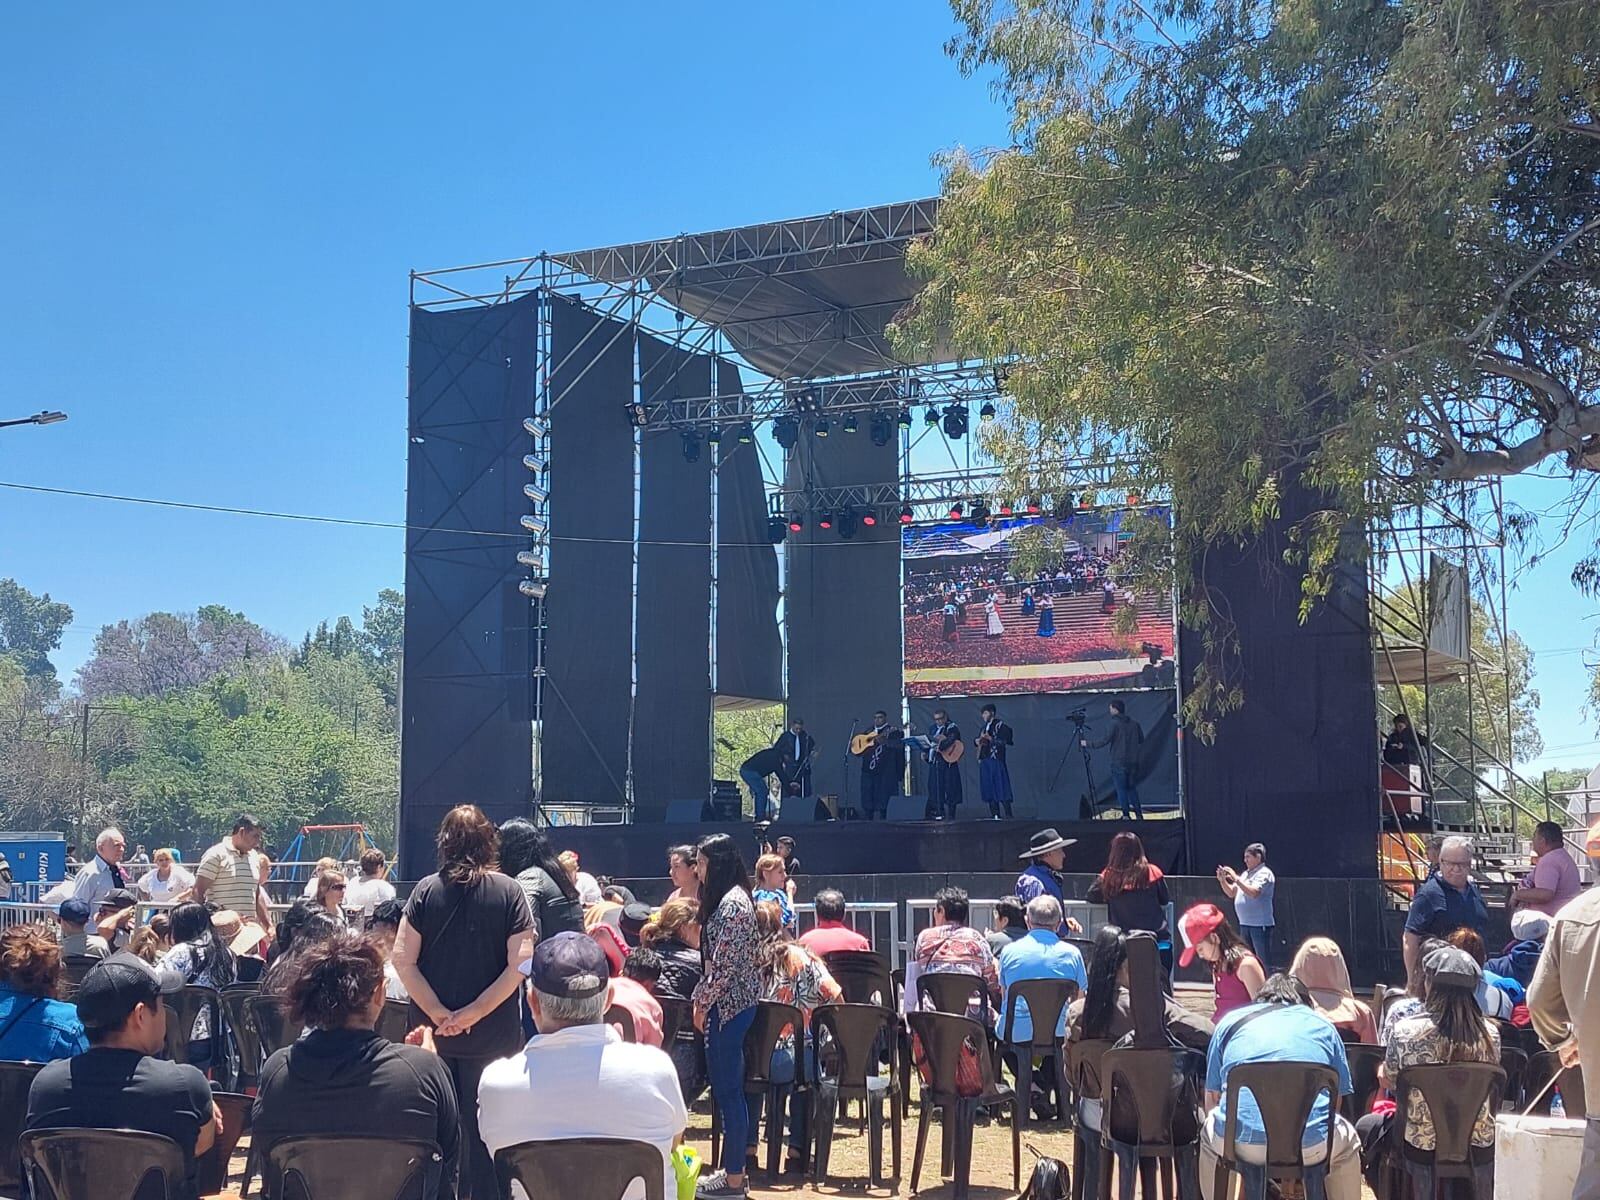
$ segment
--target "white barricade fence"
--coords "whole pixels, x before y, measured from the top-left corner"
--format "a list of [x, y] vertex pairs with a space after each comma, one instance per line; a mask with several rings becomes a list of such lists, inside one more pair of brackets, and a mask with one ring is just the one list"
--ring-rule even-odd
[[[904, 946], [900, 933], [900, 916], [899, 903], [892, 901], [852, 901], [847, 903], [845, 922], [847, 926], [866, 937], [875, 951], [886, 956], [894, 967], [902, 965], [904, 958]], [[810, 901], [793, 905], [801, 934], [816, 926], [814, 905]]]
[[19, 925], [35, 923], [56, 927], [58, 906], [33, 903], [0, 902], [0, 930]]

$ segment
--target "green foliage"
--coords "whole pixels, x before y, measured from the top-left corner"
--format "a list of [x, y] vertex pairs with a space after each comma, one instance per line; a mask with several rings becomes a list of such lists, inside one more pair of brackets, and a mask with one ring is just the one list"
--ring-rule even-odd
[[[1586, 493], [1600, 421], [1597, 399], [1600, 247], [1600, 23], [1593, 4], [1494, 0], [1285, 0], [952, 0], [963, 32], [951, 45], [964, 70], [993, 70], [1014, 117], [1015, 147], [989, 156], [949, 155], [938, 231], [910, 259], [927, 286], [894, 331], [903, 346], [1010, 362], [992, 449], [1016, 477], [1048, 490], [1070, 484], [1052, 464], [1085, 457], [1117, 465], [1119, 481], [1145, 494], [1170, 494], [1177, 518], [1172, 547], [1185, 620], [1203, 628], [1208, 652], [1188, 701], [1197, 731], [1242, 700], [1235, 635], [1205, 589], [1206, 548], [1272, 534], [1309, 607], [1323, 597], [1346, 530], [1449, 487], [1541, 466], [1574, 477], [1574, 495]], [[1286, 488], [1305, 485], [1318, 501], [1286, 530], [1276, 521]]]
[[28, 675], [55, 678], [55, 669], [47, 656], [59, 647], [63, 630], [72, 620], [72, 610], [68, 605], [52, 600], [48, 593], [36, 594], [23, 587], [13, 578], [0, 579], [0, 654], [8, 656]]
[[[714, 778], [737, 780], [738, 767], [753, 754], [772, 745], [784, 727], [784, 707], [780, 704], [748, 709], [714, 712], [713, 768]], [[754, 812], [746, 796], [746, 813]], [[741, 787], [741, 796], [747, 792]]]

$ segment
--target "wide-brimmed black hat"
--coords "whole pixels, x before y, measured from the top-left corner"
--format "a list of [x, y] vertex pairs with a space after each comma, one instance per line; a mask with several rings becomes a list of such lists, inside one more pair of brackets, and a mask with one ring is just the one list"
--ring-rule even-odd
[[1018, 858], [1033, 858], [1057, 849], [1061, 849], [1076, 843], [1077, 839], [1068, 839], [1061, 837], [1055, 828], [1050, 827], [1031, 835], [1029, 849], [1020, 854]]

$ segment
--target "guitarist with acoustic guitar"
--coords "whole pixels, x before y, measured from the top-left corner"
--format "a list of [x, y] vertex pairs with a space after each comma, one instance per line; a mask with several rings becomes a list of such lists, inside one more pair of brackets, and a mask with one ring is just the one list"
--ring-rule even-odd
[[933, 712], [934, 724], [927, 733], [928, 784], [927, 819], [953, 820], [963, 798], [959, 762], [966, 749], [959, 727], [950, 721], [947, 711], [941, 708]]
[[867, 821], [886, 817], [889, 798], [899, 794], [904, 773], [904, 732], [890, 724], [887, 713], [882, 709], [874, 713], [872, 729], [851, 739], [851, 752], [861, 760], [861, 803]]
[[1002, 807], [1006, 818], [1013, 817], [1013, 793], [1007, 760], [1008, 748], [1014, 744], [1013, 728], [999, 719], [996, 707], [993, 703], [986, 703], [980, 710], [984, 723], [977, 741], [980, 788], [983, 801], [988, 805], [992, 819], [1000, 819]]

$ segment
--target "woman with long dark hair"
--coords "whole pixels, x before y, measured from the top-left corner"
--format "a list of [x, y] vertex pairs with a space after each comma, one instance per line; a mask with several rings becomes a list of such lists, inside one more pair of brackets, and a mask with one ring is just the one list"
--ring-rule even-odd
[[498, 871], [499, 837], [495, 825], [474, 805], [460, 805], [447, 812], [437, 836], [439, 870], [418, 883], [407, 902], [394, 947], [392, 962], [410, 998], [434, 1024], [436, 1049], [449, 1068], [458, 1095], [462, 1136], [461, 1200], [497, 1200], [500, 1193], [494, 1165], [479, 1135], [476, 1098], [483, 1069], [489, 1062], [514, 1054], [525, 1044], [516, 997], [521, 976], [519, 966], [531, 956], [534, 937], [528, 904], [518, 883]]
[[500, 846], [499, 869], [518, 883], [528, 903], [536, 937], [544, 940], [561, 932], [583, 932], [583, 909], [576, 886], [560, 863], [546, 833], [530, 820], [521, 817], [508, 820], [500, 826]]
[[1212, 969], [1215, 999], [1214, 1021], [1219, 1021], [1229, 1013], [1252, 1003], [1266, 982], [1266, 973], [1258, 958], [1216, 905], [1202, 902], [1187, 909], [1178, 923], [1185, 945], [1178, 964], [1187, 968], [1197, 956], [1205, 961]]
[[695, 1024], [705, 1032], [708, 1072], [723, 1131], [722, 1167], [704, 1178], [696, 1191], [701, 1200], [741, 1200], [745, 1194], [744, 1166], [749, 1117], [744, 1088], [745, 1067], [743, 1041], [753, 1021], [760, 988], [757, 968], [759, 941], [748, 872], [734, 840], [727, 834], [712, 834], [697, 843], [696, 870], [701, 884], [702, 946], [705, 975], [693, 994]]
[[1088, 889], [1087, 898], [1092, 903], [1102, 903], [1108, 905], [1108, 922], [1129, 932], [1146, 931], [1156, 935], [1162, 964], [1170, 976], [1173, 963], [1171, 935], [1165, 913], [1170, 897], [1162, 871], [1147, 860], [1141, 840], [1131, 831], [1116, 833], [1111, 842], [1107, 864]]
[[[201, 904], [188, 902], [176, 906], [171, 913], [172, 947], [158, 961], [158, 967], [175, 971], [189, 984], [220, 989], [236, 981], [235, 958], [226, 943], [214, 931], [211, 912]], [[214, 1042], [208, 1007], [203, 1006], [196, 1017], [190, 1036], [188, 1061], [202, 1070], [213, 1061]]]

